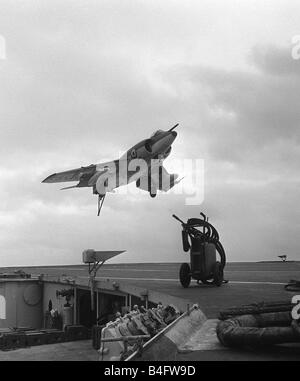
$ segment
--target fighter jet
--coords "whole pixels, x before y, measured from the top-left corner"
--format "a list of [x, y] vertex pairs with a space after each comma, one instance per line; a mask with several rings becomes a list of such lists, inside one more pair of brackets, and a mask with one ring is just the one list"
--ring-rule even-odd
[[113, 193], [115, 189], [121, 186], [126, 185], [134, 181], [136, 182], [136, 187], [149, 192], [151, 197], [156, 197], [158, 190], [166, 192], [183, 179], [178, 180], [178, 174], [169, 174], [163, 166], [163, 160], [169, 156], [172, 148], [172, 144], [176, 138], [177, 132], [173, 130], [179, 125], [177, 124], [167, 131], [158, 130], [152, 134], [150, 138], [142, 140], [131, 148], [123, 155], [119, 159], [98, 164], [94, 164], [62, 172], [52, 174], [43, 180], [42, 183], [54, 183], [78, 181], [78, 184], [61, 189], [65, 189], [91, 187], [94, 194], [98, 195], [98, 217], [102, 208], [106, 194], [110, 192]]

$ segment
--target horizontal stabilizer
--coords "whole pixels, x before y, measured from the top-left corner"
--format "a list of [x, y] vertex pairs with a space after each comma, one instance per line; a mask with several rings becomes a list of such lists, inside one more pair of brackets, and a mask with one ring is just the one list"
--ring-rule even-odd
[[59, 190], [65, 190], [75, 188], [79, 186], [77, 185], [73, 186], [71, 186], [62, 188]]

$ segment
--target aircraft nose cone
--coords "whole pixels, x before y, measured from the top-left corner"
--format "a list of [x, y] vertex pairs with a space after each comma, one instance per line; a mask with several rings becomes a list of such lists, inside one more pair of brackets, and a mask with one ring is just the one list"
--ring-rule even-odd
[[175, 131], [173, 131], [171, 132], [173, 137], [176, 138], [177, 136], [177, 132]]

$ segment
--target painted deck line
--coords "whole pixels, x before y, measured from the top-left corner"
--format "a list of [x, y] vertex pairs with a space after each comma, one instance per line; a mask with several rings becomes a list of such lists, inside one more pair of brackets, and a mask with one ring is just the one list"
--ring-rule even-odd
[[[164, 270], [160, 269], [140, 269], [127, 267], [111, 268], [106, 267], [102, 267], [100, 271], [123, 271], [144, 272], [163, 272], [163, 273], [175, 271], [179, 268], [175, 267], [174, 269], [170, 268]], [[280, 271], [280, 273], [286, 272], [290, 273], [294, 271], [296, 272], [300, 271], [298, 269], [292, 270], [241, 270], [236, 270], [226, 269], [226, 273], [257, 273], [266, 273], [266, 271], [269, 273], [272, 272], [276, 272]], [[74, 269], [66, 267], [62, 267], [58, 269], [60, 270], [77, 271], [87, 271], [87, 269], [85, 268], [74, 268]], [[43, 269], [42, 266], [41, 269]]]
[[[125, 267], [119, 268], [107, 268], [103, 267], [102, 266], [101, 271], [125, 271], [144, 272], [170, 272], [170, 269], [163, 270], [153, 269], [141, 269], [123, 268]], [[87, 271], [87, 269], [80, 269], [82, 268], [75, 269], [63, 267], [62, 267], [58, 269], [60, 270], [77, 271]], [[42, 267], [41, 269], [43, 269]]]
[[[116, 280], [123, 280], [144, 281], [153, 281], [158, 282], [162, 281], [171, 282], [179, 282], [179, 279], [175, 279], [157, 278], [144, 278], [116, 277], [110, 277], [106, 276], [108, 277], [96, 277], [96, 280], [103, 280], [107, 279]], [[251, 281], [229, 281], [229, 284], [252, 284], [273, 285], [286, 285], [286, 283], [278, 282], [271, 282]], [[78, 278], [88, 278], [90, 277], [84, 276], [85, 277], [82, 276]]]
[[259, 284], [276, 285], [285, 285], [288, 283], [280, 282], [269, 282], [253, 281], [229, 281], [229, 283], [238, 284]]

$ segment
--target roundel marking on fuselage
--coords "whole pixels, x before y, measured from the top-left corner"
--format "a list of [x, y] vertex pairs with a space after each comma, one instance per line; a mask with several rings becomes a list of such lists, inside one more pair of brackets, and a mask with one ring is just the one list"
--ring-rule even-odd
[[131, 156], [134, 160], [137, 156], [137, 154], [135, 149], [132, 149], [131, 154]]

